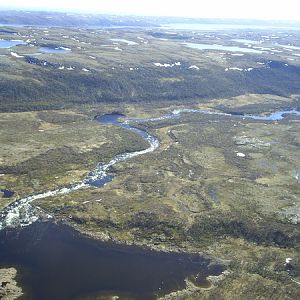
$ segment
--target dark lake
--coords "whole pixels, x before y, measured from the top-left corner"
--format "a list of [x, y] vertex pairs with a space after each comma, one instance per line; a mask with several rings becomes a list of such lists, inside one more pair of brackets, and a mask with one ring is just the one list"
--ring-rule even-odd
[[[38, 222], [19, 230], [7, 229], [0, 231], [0, 266], [15, 266], [19, 272], [18, 280], [26, 293], [21, 299], [54, 300], [83, 299], [94, 299], [100, 295], [109, 297], [118, 296], [122, 299], [156, 299], [156, 295], [162, 295], [185, 287], [184, 278], [189, 277], [194, 280], [198, 286], [210, 286], [205, 277], [209, 275], [218, 275], [224, 270], [218, 265], [209, 266], [209, 260], [199, 256], [193, 255], [173, 253], [169, 254], [114, 244], [95, 241], [81, 236], [76, 231], [65, 225], [58, 225], [50, 222], [42, 223]], [[92, 298], [87, 297], [93, 294]]]

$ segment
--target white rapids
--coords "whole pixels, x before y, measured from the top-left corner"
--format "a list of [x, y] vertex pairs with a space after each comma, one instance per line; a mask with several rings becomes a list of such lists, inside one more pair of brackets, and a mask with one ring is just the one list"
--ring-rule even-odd
[[[110, 161], [106, 164], [97, 164], [94, 170], [91, 171], [82, 182], [68, 187], [64, 187], [38, 194], [33, 195], [17, 200], [5, 208], [0, 213], [0, 230], [6, 228], [25, 227], [35, 222], [42, 216], [48, 218], [52, 218], [52, 216], [48, 215], [40, 208], [31, 204], [34, 200], [61, 195], [68, 194], [75, 191], [89, 188], [97, 186], [93, 182], [105, 180], [106, 177], [108, 177], [108, 172], [112, 166], [119, 162], [121, 162], [134, 157], [152, 152], [159, 147], [159, 143], [158, 139], [146, 132], [138, 130], [129, 126], [128, 127], [129, 130], [133, 130], [138, 133], [143, 132], [145, 140], [149, 142], [150, 146], [146, 149], [139, 151], [124, 153], [117, 155]], [[105, 181], [104, 182], [101, 186], [105, 185]]]
[[[42, 209], [30, 204], [35, 200], [54, 196], [67, 194], [79, 190], [95, 187], [101, 187], [113, 179], [108, 174], [108, 173], [112, 166], [119, 162], [121, 162], [134, 157], [152, 152], [159, 147], [159, 143], [158, 139], [147, 132], [129, 125], [132, 123], [138, 123], [155, 121], [159, 121], [167, 119], [172, 119], [180, 117], [183, 113], [198, 113], [225, 116], [231, 116], [246, 119], [252, 119], [260, 121], [277, 121], [283, 119], [287, 115], [300, 115], [300, 113], [297, 109], [282, 111], [278, 111], [266, 116], [254, 115], [234, 115], [227, 113], [209, 110], [191, 109], [185, 108], [174, 110], [170, 113], [157, 118], [139, 119], [133, 119], [127, 120], [122, 123], [116, 120], [122, 115], [116, 115], [117, 119], [105, 122], [107, 124], [113, 124], [135, 132], [144, 138], [150, 145], [147, 149], [139, 151], [124, 153], [115, 156], [112, 160], [105, 164], [98, 163], [96, 167], [89, 173], [83, 181], [77, 184], [30, 196], [23, 198], [14, 202], [0, 212], [0, 230], [9, 227], [26, 226], [38, 220], [40, 216], [51, 218], [51, 216], [46, 214]], [[297, 172], [297, 181], [299, 175]]]

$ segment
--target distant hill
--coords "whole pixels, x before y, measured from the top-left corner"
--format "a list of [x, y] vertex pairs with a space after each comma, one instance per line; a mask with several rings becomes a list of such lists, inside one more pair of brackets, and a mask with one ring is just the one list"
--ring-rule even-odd
[[158, 26], [153, 23], [151, 23], [145, 18], [130, 16], [97, 15], [89, 14], [81, 14], [69, 13], [55, 12], [21, 11], [0, 11], [0, 24], [7, 25], [24, 25], [47, 26], [77, 27], [78, 26], [82, 27], [95, 26], [103, 27], [124, 26], [145, 27], [149, 27]]
[[[231, 36], [216, 33], [212, 36], [191, 31], [183, 32], [147, 27], [182, 22], [192, 22], [192, 19], [121, 16], [85, 15], [63, 13], [3, 11], [0, 14], [0, 23], [4, 24], [31, 25], [31, 27], [5, 26], [0, 27], [0, 39], [5, 40], [25, 40], [25, 44], [6, 49], [0, 49], [0, 111], [25, 111], [47, 109], [59, 109], [76, 105], [106, 102], [180, 101], [197, 100], [207, 101], [216, 98], [226, 98], [250, 93], [257, 94], [271, 94], [281, 96], [288, 96], [292, 94], [300, 94], [300, 61], [298, 62], [300, 31], [276, 32], [274, 44], [266, 45], [268, 51], [263, 51], [259, 54], [251, 53], [221, 53], [215, 50], [200, 51], [183, 46], [183, 42], [217, 43], [235, 47], [234, 37], [260, 40], [262, 35], [267, 35], [268, 42], [275, 31], [265, 31], [255, 32], [251, 35], [248, 31], [231, 32]], [[40, 47], [62, 47], [70, 49], [69, 54], [41, 53]], [[104, 30], [90, 29], [89, 26], [109, 26]], [[228, 20], [201, 20], [207, 22], [232, 22]], [[137, 28], [117, 28], [113, 26], [133, 26]], [[280, 43], [289, 47], [278, 49]], [[38, 26], [48, 26], [47, 30]], [[273, 47], [277, 47], [276, 53]]]
[[300, 21], [272, 20], [223, 19], [192, 18], [174, 17], [166, 17], [127, 16], [114, 15], [96, 14], [87, 14], [71, 13], [57, 12], [35, 11], [12, 11], [0, 11], [0, 24], [9, 25], [25, 25], [48, 26], [60, 26], [64, 27], [68, 26], [73, 27], [97, 26], [102, 27], [127, 26], [140, 27], [156, 27], [162, 25], [177, 23], [188, 24], [219, 24], [267, 26], [282, 27], [295, 27], [300, 28]]

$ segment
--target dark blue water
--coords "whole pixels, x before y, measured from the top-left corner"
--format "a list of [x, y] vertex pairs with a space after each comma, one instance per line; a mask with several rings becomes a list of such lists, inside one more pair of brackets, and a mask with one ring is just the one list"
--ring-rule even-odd
[[[75, 231], [67, 226], [50, 223], [36, 223], [19, 231], [5, 230], [0, 232], [0, 265], [15, 266], [19, 271], [19, 275], [23, 288], [26, 293], [22, 299], [43, 300], [72, 300], [85, 295], [93, 293], [99, 296], [107, 293], [113, 296], [118, 296], [122, 299], [156, 299], [156, 295], [162, 295], [185, 287], [184, 279], [190, 277], [193, 282], [200, 286], [210, 286], [206, 279], [207, 275], [219, 275], [224, 269], [219, 265], [209, 266], [209, 260], [198, 255], [171, 253], [163, 253], [141, 249], [136, 247], [121, 246], [111, 243], [104, 243], [84, 238]], [[128, 298], [122, 297], [125, 293]]]
[[6, 198], [11, 198], [14, 194], [14, 192], [6, 189], [1, 189], [0, 192], [3, 193], [3, 197]]
[[[89, 184], [89, 185], [97, 188], [101, 188], [102, 187], [106, 184], [112, 181], [114, 177], [114, 176], [110, 174], [106, 174], [103, 178], [91, 179], [89, 179], [85, 180], [85, 183]], [[89, 173], [89, 175], [92, 175], [92, 173]]]
[[139, 135], [146, 139], [150, 136], [146, 131], [136, 128], [131, 125], [130, 125], [127, 123], [122, 122], [118, 121], [120, 120], [120, 118], [126, 117], [122, 114], [117, 113], [113, 113], [111, 114], [107, 114], [100, 116], [98, 116], [94, 119], [97, 121], [103, 124], [110, 124], [118, 126], [135, 132]]
[[117, 113], [113, 113], [109, 114], [105, 114], [100, 116], [96, 116], [95, 119], [96, 120], [101, 123], [104, 124], [111, 124], [119, 126], [123, 125], [121, 124], [123, 123], [119, 121], [119, 119], [125, 117], [125, 115]]

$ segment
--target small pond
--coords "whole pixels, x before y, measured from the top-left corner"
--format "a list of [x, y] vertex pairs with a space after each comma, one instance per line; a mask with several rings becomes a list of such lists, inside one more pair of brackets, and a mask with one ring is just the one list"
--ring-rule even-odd
[[54, 47], [56, 48], [48, 47], [42, 47], [38, 50], [41, 52], [46, 53], [53, 53], [62, 54], [71, 52], [71, 49], [70, 48], [62, 47]]
[[1, 189], [0, 191], [3, 195], [3, 198], [11, 198], [14, 194], [14, 192], [6, 189]]
[[138, 43], [128, 40], [124, 39], [120, 39], [114, 38], [116, 39], [109, 39], [114, 42], [118, 42], [127, 43], [129, 45], [137, 45]]
[[19, 45], [26, 45], [27, 43], [21, 40], [1, 40], [0, 38], [0, 48], [9, 48]]
[[208, 44], [190, 43], [184, 43], [182, 44], [192, 49], [205, 50], [215, 50], [226, 51], [235, 52], [252, 53], [261, 54], [262, 52], [262, 51], [254, 49], [249, 48], [245, 48], [234, 46], [226, 46], [215, 44]]
[[292, 115], [300, 115], [300, 111], [293, 109], [294, 110], [290, 110], [280, 111], [274, 112], [269, 115], [261, 115], [263, 116], [255, 115], [248, 115], [250, 114], [241, 115], [245, 118], [250, 118], [255, 120], [272, 121], [278, 121], [284, 119], [285, 116]]

